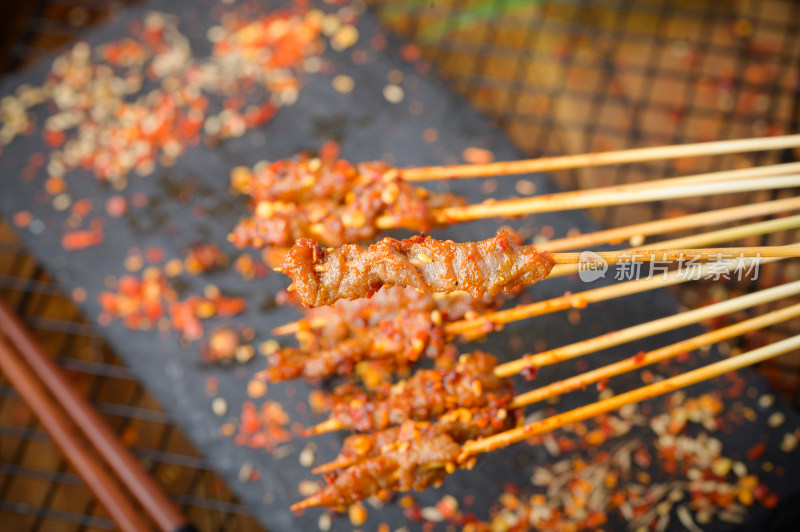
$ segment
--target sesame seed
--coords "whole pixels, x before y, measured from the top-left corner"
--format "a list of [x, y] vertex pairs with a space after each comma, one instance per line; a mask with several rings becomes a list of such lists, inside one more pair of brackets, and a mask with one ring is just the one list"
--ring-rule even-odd
[[239, 363], [245, 363], [252, 359], [254, 355], [254, 348], [249, 345], [241, 345], [236, 348], [235, 353], [235, 357]]
[[403, 89], [398, 85], [393, 84], [389, 84], [384, 87], [383, 91], [383, 95], [386, 100], [390, 103], [397, 104], [403, 101], [405, 94]]
[[313, 448], [307, 445], [301, 452], [298, 459], [300, 464], [304, 467], [310, 467], [314, 464], [315, 458], [315, 453]]
[[321, 532], [325, 532], [329, 531], [332, 526], [332, 519], [330, 513], [324, 513], [319, 516], [318, 522], [318, 526]]
[[515, 188], [518, 193], [522, 195], [531, 195], [535, 194], [536, 190], [536, 186], [534, 182], [527, 180], [523, 179], [516, 182]]
[[359, 32], [353, 25], [345, 25], [336, 30], [331, 40], [331, 47], [337, 51], [342, 51], [354, 45], [359, 40]]
[[271, 339], [263, 342], [259, 345], [259, 353], [265, 356], [267, 356], [273, 353], [279, 349], [279, 344], [275, 339]]
[[252, 398], [256, 398], [263, 397], [267, 393], [268, 389], [267, 384], [259, 379], [253, 379], [248, 382], [247, 389], [248, 396]]
[[797, 436], [793, 433], [785, 433], [780, 444], [780, 447], [783, 452], [790, 453], [797, 449], [798, 444], [798, 440]]
[[771, 394], [765, 394], [758, 398], [758, 403], [760, 407], [765, 409], [770, 407], [774, 404], [775, 400], [775, 396]]
[[213, 413], [219, 417], [224, 416], [227, 412], [228, 407], [227, 402], [223, 397], [217, 397], [212, 401], [211, 405]]
[[629, 242], [632, 247], [636, 247], [640, 246], [644, 244], [645, 239], [644, 235], [633, 235], [629, 240]]
[[421, 516], [426, 520], [432, 522], [441, 522], [444, 518], [440, 510], [435, 507], [429, 506], [421, 508]]
[[349, 76], [340, 74], [334, 77], [332, 81], [332, 86], [336, 91], [344, 94], [349, 93], [354, 89], [355, 83], [353, 79]]
[[238, 478], [240, 482], [249, 482], [254, 471], [254, 467], [250, 462], [246, 462], [239, 468]]
[[778, 411], [770, 415], [767, 421], [768, 425], [772, 428], [776, 428], [780, 426], [784, 423], [785, 419], [785, 413]]

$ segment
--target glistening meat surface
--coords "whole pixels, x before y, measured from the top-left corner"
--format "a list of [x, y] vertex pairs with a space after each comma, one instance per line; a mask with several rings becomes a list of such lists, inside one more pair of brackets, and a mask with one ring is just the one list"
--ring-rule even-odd
[[436, 224], [435, 210], [442, 207], [464, 204], [463, 198], [450, 194], [435, 193], [399, 179], [397, 170], [381, 161], [354, 164], [338, 158], [338, 150], [317, 157], [301, 154], [291, 159], [259, 164], [252, 171], [240, 166], [232, 176], [233, 188], [251, 197], [252, 216], [242, 219], [228, 238], [238, 247], [287, 246], [300, 237], [313, 237], [328, 245], [337, 245], [369, 239], [380, 232], [377, 221], [381, 217], [391, 221], [391, 225], [417, 231], [430, 231]]
[[476, 298], [503, 292], [509, 293], [520, 286], [532, 284], [547, 277], [554, 263], [549, 254], [537, 252], [532, 246], [521, 246], [510, 233], [500, 230], [494, 238], [478, 242], [457, 243], [420, 236], [403, 240], [386, 238], [367, 248], [352, 244], [336, 248], [321, 249], [313, 240], [299, 239], [284, 257], [282, 269], [293, 281], [293, 288], [306, 306], [312, 307], [332, 304], [340, 299], [356, 299], [370, 296], [383, 286], [404, 286], [428, 293], [450, 293], [456, 291], [466, 291]]
[[496, 410], [507, 408], [514, 395], [513, 385], [510, 380], [494, 377], [493, 370], [497, 363], [495, 357], [480, 351], [460, 356], [455, 368], [419, 370], [410, 378], [393, 385], [385, 383], [369, 393], [352, 383], [345, 384], [337, 388], [331, 396], [331, 415], [341, 426], [360, 431], [380, 430], [393, 425], [398, 425], [407, 419], [422, 420], [433, 419], [457, 408], [476, 409], [491, 407]]

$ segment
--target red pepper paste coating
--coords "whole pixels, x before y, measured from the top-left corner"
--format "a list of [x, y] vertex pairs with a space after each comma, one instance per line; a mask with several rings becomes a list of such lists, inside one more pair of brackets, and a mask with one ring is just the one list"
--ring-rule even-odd
[[328, 245], [336, 246], [368, 239], [378, 234], [377, 219], [383, 216], [392, 218], [394, 227], [420, 231], [430, 231], [435, 225], [435, 210], [442, 207], [465, 204], [463, 198], [450, 194], [433, 193], [423, 188], [409, 184], [398, 177], [398, 172], [385, 162], [367, 162], [356, 164], [331, 156], [318, 158], [303, 153], [294, 158], [257, 166], [242, 183], [234, 182], [234, 188], [249, 194], [252, 201], [253, 215], [240, 221], [228, 238], [238, 247], [288, 246], [298, 238], [313, 237]]
[[341, 469], [326, 475], [327, 485], [315, 494], [295, 505], [292, 509], [300, 509], [312, 506], [324, 506], [336, 509], [342, 509], [355, 502], [386, 491], [399, 491], [422, 490], [430, 486], [438, 486], [449, 473], [459, 467], [458, 459], [461, 452], [461, 444], [469, 440], [498, 433], [514, 427], [520, 418], [519, 411], [500, 416], [497, 410], [486, 408], [476, 412], [474, 416], [465, 418], [460, 408], [433, 423], [408, 420], [398, 426], [367, 434], [359, 434], [348, 437], [336, 462], [349, 464]]
[[476, 298], [501, 292], [512, 293], [520, 286], [532, 284], [547, 277], [554, 264], [548, 253], [540, 253], [530, 246], [519, 246], [514, 235], [500, 230], [494, 238], [478, 242], [457, 243], [420, 236], [403, 240], [386, 238], [367, 248], [352, 244], [336, 248], [321, 249], [313, 240], [299, 239], [284, 257], [281, 270], [292, 278], [294, 288], [303, 304], [309, 307], [329, 305], [340, 299], [356, 299], [370, 296], [383, 286], [407, 286], [426, 293], [450, 293], [456, 291], [466, 291]]
[[[380, 290], [373, 298], [350, 301], [343, 300], [330, 307], [306, 309], [297, 338], [300, 346], [281, 348], [268, 356], [270, 367], [260, 375], [271, 382], [299, 378], [314, 380], [351, 374], [359, 363], [380, 362], [381, 370], [386, 373], [403, 372], [421, 357], [440, 359], [449, 351], [442, 327], [444, 321], [460, 319], [467, 312], [496, 308], [500, 303], [499, 298], [485, 298], [477, 301], [466, 293], [436, 299], [430, 294], [423, 294], [409, 288], [396, 287]], [[322, 326], [311, 327], [311, 323], [322, 321]]]
[[369, 393], [355, 384], [349, 383], [338, 387], [330, 397], [332, 417], [338, 421], [342, 427], [362, 431], [380, 430], [393, 425], [398, 425], [407, 419], [422, 420], [434, 419], [457, 408], [476, 409], [490, 407], [494, 409], [507, 408], [514, 395], [512, 380], [495, 377], [493, 370], [498, 363], [496, 358], [480, 350], [470, 354], [462, 355], [453, 369], [441, 369], [419, 370], [410, 378], [393, 385], [385, 383]]
[[455, 470], [461, 446], [439, 426], [426, 423], [416, 423], [409, 421], [386, 436], [393, 437], [373, 453], [368, 454], [355, 464], [340, 471], [326, 475], [327, 485], [309, 498], [292, 507], [296, 509], [314, 505], [321, 505], [333, 508], [342, 509], [353, 503], [383, 491], [392, 490], [404, 491], [424, 489], [429, 486], [441, 484], [449, 471]]

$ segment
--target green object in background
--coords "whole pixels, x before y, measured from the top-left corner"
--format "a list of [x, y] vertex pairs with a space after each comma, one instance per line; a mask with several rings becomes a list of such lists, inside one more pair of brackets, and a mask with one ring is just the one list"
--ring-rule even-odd
[[[451, 35], [455, 32], [467, 30], [479, 24], [488, 23], [498, 17], [503, 17], [511, 15], [527, 17], [532, 16], [537, 12], [543, 0], [482, 0], [458, 7], [458, 12], [451, 18], [443, 18], [426, 27], [422, 28], [416, 36], [417, 40], [422, 43], [430, 43]], [[380, 14], [386, 18], [390, 24], [395, 22], [396, 18], [410, 12], [420, 15], [420, 10], [427, 8], [452, 7], [451, 3], [444, 4], [434, 0], [403, 0], [380, 8]]]

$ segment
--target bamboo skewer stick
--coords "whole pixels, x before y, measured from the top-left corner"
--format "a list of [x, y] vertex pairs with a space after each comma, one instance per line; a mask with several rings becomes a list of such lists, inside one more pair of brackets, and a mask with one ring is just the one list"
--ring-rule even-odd
[[[800, 224], [800, 215], [742, 225], [674, 239], [652, 243], [649, 247], [654, 247], [667, 249], [688, 248], [699, 246], [706, 246], [728, 242], [735, 240], [799, 228]], [[554, 278], [579, 272], [580, 264], [557, 264], [551, 271], [547, 278]], [[647, 246], [640, 246], [623, 250], [629, 252], [640, 252], [649, 248]], [[541, 249], [538, 245], [536, 249]]]
[[[603, 260], [609, 264], [615, 264], [621, 262], [679, 261], [688, 259], [695, 260], [714, 260], [736, 258], [753, 258], [796, 257], [800, 256], [800, 247], [772, 246], [758, 247], [701, 248], [691, 249], [639, 248], [627, 250], [594, 253], [595, 257]], [[574, 264], [585, 261], [583, 253], [565, 253], [550, 254], [556, 264]]]
[[[640, 402], [784, 354], [800, 347], [800, 335], [739, 355], [606, 399], [481, 439], [467, 442], [463, 445], [459, 461], [462, 465], [469, 464], [475, 455], [499, 449], [534, 436], [550, 432], [563, 426], [581, 421], [616, 410], [626, 405]], [[636, 367], [640, 367], [673, 357], [681, 353], [789, 319], [800, 314], [800, 304], [781, 310], [656, 350], [646, 354], [632, 365], [627, 360], [584, 374], [590, 378], [593, 373], [605, 371], [609, 376], [618, 375]], [[329, 472], [355, 465], [360, 458], [341, 458], [319, 466], [311, 471], [315, 474]], [[524, 406], [546, 397], [519, 395], [513, 406]], [[558, 386], [555, 393], [550, 392], [550, 397], [570, 390]], [[301, 503], [303, 507], [314, 506], [313, 499], [307, 499]]]
[[423, 181], [439, 179], [487, 177], [567, 169], [690, 157], [784, 149], [800, 146], [800, 134], [773, 137], [742, 139], [633, 149], [512, 161], [481, 164], [439, 166], [399, 169], [401, 177], [407, 181]]
[[775, 214], [781, 212], [787, 212], [800, 208], [800, 196], [709, 211], [677, 217], [631, 225], [548, 241], [537, 245], [537, 250], [555, 252], [582, 248], [602, 244], [615, 244], [630, 238], [639, 236], [643, 237], [668, 232], [678, 231], [713, 224], [721, 224], [748, 218]]
[[[656, 188], [691, 185], [707, 183], [729, 182], [740, 180], [774, 176], [788, 175], [800, 172], [800, 162], [759, 166], [720, 171], [657, 179], [604, 187], [600, 190], [626, 191], [654, 189]], [[581, 191], [566, 191], [569, 193]]]
[[[795, 215], [770, 220], [735, 226], [699, 234], [680, 237], [652, 244], [649, 247], [664, 247], [668, 249], [685, 248], [693, 248], [738, 240], [761, 235], [796, 229], [800, 226], [800, 215]], [[630, 249], [633, 251], [645, 249], [646, 245]]]
[[[589, 191], [599, 191], [607, 195], [615, 195], [620, 193], [683, 186], [736, 181], [740, 180], [791, 175], [800, 172], [800, 162], [795, 162], [736, 169], [658, 179], [603, 187]], [[562, 198], [586, 196], [588, 190], [574, 190], [556, 194], [555, 195]]]
[[507, 377], [518, 373], [527, 368], [545, 366], [572, 359], [597, 351], [699, 322], [726, 314], [800, 293], [800, 281], [789, 283], [762, 290], [717, 303], [636, 325], [533, 355], [529, 355], [497, 366], [494, 373], [499, 377]]
[[[547, 365], [589, 354], [611, 347], [717, 317], [800, 294], [800, 280], [790, 283], [762, 290], [689, 311], [644, 323], [534, 355], [528, 355], [497, 366], [493, 371], [494, 377], [507, 378], [529, 368]], [[636, 356], [617, 363], [569, 378], [515, 397], [510, 407], [519, 407], [570, 391], [629, 370], [667, 359], [687, 351], [779, 322], [800, 314], [800, 304], [777, 311], [722, 329], [701, 335], [655, 351], [641, 357]], [[330, 418], [306, 430], [306, 435], [315, 435], [346, 428], [334, 418]]]
[[302, 435], [307, 437], [308, 436], [316, 435], [339, 430], [343, 428], [339, 422], [339, 421], [334, 418], [330, 418], [326, 420], [305, 430]]
[[[692, 275], [667, 277], [666, 279], [661, 276], [635, 280], [588, 290], [574, 294], [570, 293], [551, 299], [509, 309], [488, 313], [478, 317], [456, 321], [445, 324], [444, 333], [449, 337], [460, 335], [469, 340], [493, 331], [507, 323], [571, 308], [582, 308], [590, 304], [695, 280], [723, 272], [731, 272], [740, 267], [748, 268], [756, 262], [761, 264], [784, 258], [777, 253], [769, 258], [744, 258], [741, 263], [726, 264], [721, 262], [701, 264]], [[797, 246], [775, 246], [779, 248], [795, 249]], [[787, 253], [791, 257], [797, 251]], [[716, 270], [711, 271], [712, 265]]]
[[[639, 203], [681, 198], [706, 196], [739, 192], [792, 188], [800, 186], [800, 174], [791, 174], [772, 177], [715, 183], [708, 183], [629, 190], [616, 190], [616, 186], [605, 189], [584, 190], [501, 201], [491, 200], [476, 204], [443, 208], [434, 212], [438, 223], [445, 224], [496, 217], [513, 217], [540, 213], [596, 207]], [[395, 227], [394, 219], [391, 215], [379, 217], [376, 221], [376, 226], [382, 229], [389, 229]]]
[[[714, 248], [677, 249], [657, 248], [637, 248], [633, 250], [623, 250], [593, 253], [594, 257], [610, 264], [615, 264], [620, 262], [679, 261], [685, 260], [706, 261], [737, 258], [781, 258], [800, 257], [800, 246], [764, 246], [760, 247], [736, 247]], [[564, 252], [549, 254], [555, 264], [577, 264], [583, 262], [587, 262], [583, 253]], [[316, 264], [315, 270], [322, 273], [326, 272], [324, 264]], [[275, 267], [273, 271], [282, 272], [281, 267]]]
[[[647, 235], [699, 226], [709, 223], [723, 223], [743, 218], [777, 213], [793, 209], [800, 208], [800, 197], [783, 199], [683, 216], [678, 218], [638, 224], [550, 241], [536, 246], [539, 251], [557, 251], [578, 248], [598, 244], [610, 243], [637, 235]], [[759, 222], [654, 243], [650, 246], [669, 249], [675, 248], [712, 245], [747, 237], [800, 227], [800, 215]], [[327, 321], [324, 317], [308, 320], [299, 320], [287, 323], [272, 330], [274, 335], [284, 335], [296, 333], [304, 328], [315, 329], [323, 327]], [[552, 278], [577, 273], [578, 265], [556, 265], [547, 278]], [[646, 248], [642, 246], [628, 250]]]
[[800, 304], [772, 312], [657, 349], [630, 357], [618, 362], [593, 370], [517, 395], [511, 403], [510, 408], [517, 408], [535, 403], [564, 394], [627, 372], [670, 359], [693, 350], [770, 326], [800, 316]]
[[[456, 321], [445, 324], [444, 331], [447, 336], [463, 335], [468, 339], [493, 330], [507, 323], [570, 308], [582, 308], [589, 304], [686, 282], [701, 279], [709, 274], [709, 264], [703, 264], [694, 276], [674, 276], [665, 280], [657, 277], [633, 280], [613, 285], [592, 289], [574, 294], [568, 293], [562, 296], [509, 309], [492, 312], [478, 317]], [[763, 264], [781, 259], [762, 258], [756, 262]], [[748, 262], [744, 267], [750, 267], [753, 263]], [[731, 266], [727, 272], [733, 271], [735, 267]]]
[[272, 332], [276, 336], [292, 334], [298, 332], [304, 328], [315, 329], [325, 326], [328, 320], [325, 318], [316, 318], [309, 320], [299, 320], [287, 323], [281, 326], [274, 328]]
[[[581, 190], [502, 201], [488, 200], [478, 204], [445, 208], [436, 211], [437, 221], [442, 224], [499, 216], [518, 216], [540, 212], [549, 212], [582, 208], [635, 203], [663, 199], [710, 195], [721, 193], [797, 186], [796, 179], [800, 170], [799, 162], [685, 176], [585, 190]], [[395, 218], [391, 215], [385, 215], [374, 221], [379, 229], [397, 228]], [[312, 232], [324, 232], [322, 225], [311, 225]], [[712, 183], [718, 183], [721, 188], [713, 187]], [[758, 179], [772, 177], [777, 180]]]
[[800, 348], [800, 335], [798, 335], [691, 371], [590, 404], [476, 441], [467, 442], [463, 447], [459, 461], [463, 463], [475, 455], [495, 450], [546, 432], [616, 410], [626, 405], [636, 403], [662, 395], [769, 359]]
[[[466, 319], [447, 323], [444, 327], [444, 331], [447, 336], [463, 335], [469, 338], [478, 336], [496, 329], [507, 323], [571, 308], [582, 308], [590, 304], [695, 280], [700, 279], [709, 275], [709, 264], [704, 264], [699, 267], [695, 275], [689, 276], [673, 276], [666, 279], [656, 277], [634, 280], [575, 293], [570, 293], [554, 298], [508, 309], [485, 314], [473, 319]], [[781, 259], [751, 259], [759, 265]], [[735, 266], [731, 266], [727, 271], [733, 271]], [[748, 259], [746, 266], [752, 265]]]

